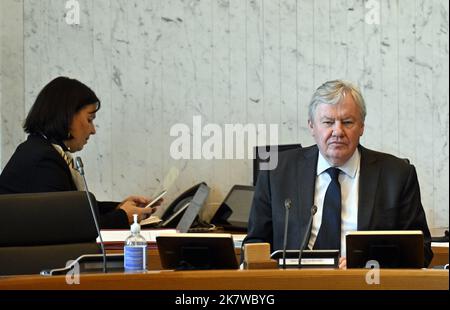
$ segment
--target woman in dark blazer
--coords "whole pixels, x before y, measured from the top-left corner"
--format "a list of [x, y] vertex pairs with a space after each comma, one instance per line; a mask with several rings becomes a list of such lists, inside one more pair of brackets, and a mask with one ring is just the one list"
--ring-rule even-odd
[[[24, 126], [25, 132], [29, 134], [27, 140], [19, 145], [0, 175], [0, 194], [27, 193], [84, 190], [81, 177], [74, 167], [72, 153], [80, 151], [88, 141], [89, 137], [95, 133], [94, 120], [97, 112], [100, 108], [100, 101], [91, 89], [77, 80], [64, 77], [58, 77], [46, 85], [39, 94], [26, 119]], [[116, 202], [97, 202], [99, 214], [99, 223], [101, 228], [127, 228], [132, 221], [132, 214], [138, 214], [139, 221], [152, 212], [151, 208], [146, 209], [141, 207], [149, 202], [148, 198], [137, 196], [131, 196], [120, 203]]]

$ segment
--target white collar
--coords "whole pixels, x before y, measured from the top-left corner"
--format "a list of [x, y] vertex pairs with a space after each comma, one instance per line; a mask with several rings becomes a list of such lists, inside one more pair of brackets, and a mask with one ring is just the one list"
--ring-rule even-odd
[[[356, 175], [358, 171], [360, 163], [360, 153], [358, 149], [359, 148], [357, 148], [351, 157], [345, 164], [341, 166], [336, 166], [351, 178], [355, 178]], [[325, 158], [321, 153], [320, 150], [318, 155], [317, 170], [317, 175], [321, 174], [326, 170], [331, 167], [333, 167]]]

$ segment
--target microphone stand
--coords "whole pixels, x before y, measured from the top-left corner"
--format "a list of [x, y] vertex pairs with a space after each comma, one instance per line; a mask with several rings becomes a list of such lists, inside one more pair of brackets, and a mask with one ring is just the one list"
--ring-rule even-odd
[[75, 161], [75, 165], [76, 169], [80, 174], [82, 177], [84, 183], [85, 191], [87, 197], [94, 221], [97, 232], [99, 236], [101, 249], [102, 250], [103, 258], [103, 273], [107, 273], [107, 268], [106, 253], [104, 248], [104, 244], [98, 223], [97, 218], [90, 195], [88, 190], [88, 186], [86, 180], [84, 172], [84, 167], [82, 161], [80, 157], [76, 157]]
[[307, 237], [309, 236], [309, 232], [310, 232], [313, 220], [313, 217], [317, 211], [317, 206], [313, 205], [311, 209], [311, 214], [305, 233], [304, 237], [300, 246], [299, 252], [298, 263], [298, 268], [301, 269], [302, 267], [301, 261], [303, 253], [303, 250], [306, 244]]
[[288, 227], [289, 215], [289, 211], [292, 205], [292, 203], [290, 199], [286, 199], [284, 204], [285, 206], [285, 224], [284, 231], [283, 250], [283, 258], [282, 256], [283, 262], [283, 269], [286, 269], [286, 257], [287, 241]]

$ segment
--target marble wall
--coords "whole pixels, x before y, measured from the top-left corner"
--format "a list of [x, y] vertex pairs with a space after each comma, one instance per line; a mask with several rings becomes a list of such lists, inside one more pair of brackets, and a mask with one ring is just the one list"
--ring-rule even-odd
[[23, 0], [1, 0], [0, 3], [0, 113], [1, 117], [0, 128], [0, 161], [3, 165], [9, 158], [16, 147], [18, 141], [23, 140], [23, 132], [20, 125], [23, 121], [25, 112], [24, 101], [24, 44], [23, 35], [24, 31], [23, 12]]
[[[192, 129], [193, 116], [201, 115], [203, 123], [215, 123], [221, 126], [227, 123], [279, 124], [279, 143], [313, 144], [307, 126], [307, 104], [314, 90], [326, 80], [341, 78], [353, 81], [361, 87], [368, 106], [366, 129], [362, 142], [365, 146], [409, 158], [417, 169], [428, 220], [431, 227], [448, 227], [449, 183], [448, 144], [449, 140], [448, 35], [448, 0], [442, 0], [201, 0], [77, 0], [25, 0], [13, 2], [23, 3], [23, 40], [24, 100], [2, 102], [2, 124], [9, 120], [8, 131], [1, 132], [2, 162], [3, 166], [13, 149], [24, 137], [20, 125], [38, 92], [49, 80], [59, 75], [74, 77], [91, 86], [102, 100], [102, 107], [96, 120], [97, 133], [82, 152], [91, 189], [99, 199], [119, 199], [130, 193], [151, 194], [167, 184], [171, 184], [168, 201], [192, 184], [205, 180], [213, 189], [210, 202], [219, 202], [233, 184], [247, 184], [251, 182], [251, 160], [173, 160], [168, 152], [175, 137], [170, 137], [170, 128], [177, 123], [185, 123]], [[65, 8], [68, 2], [78, 2], [80, 7], [80, 24], [68, 24], [66, 17], [73, 13], [73, 7]]]
[[[1, 118], [3, 114], [2, 111], [2, 93], [3, 89], [2, 85], [3, 75], [3, 31], [4, 26], [3, 25], [4, 21], [3, 14], [4, 11], [2, 2], [0, 2], [0, 116]], [[2, 152], [3, 148], [1, 144], [2, 139], [3, 135], [3, 131], [2, 126], [0, 121], [0, 163], [2, 163]]]

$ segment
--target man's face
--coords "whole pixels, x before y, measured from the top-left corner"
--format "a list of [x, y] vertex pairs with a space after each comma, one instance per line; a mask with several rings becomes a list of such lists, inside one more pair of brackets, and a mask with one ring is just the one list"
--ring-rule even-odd
[[321, 153], [332, 166], [340, 166], [347, 162], [353, 154], [359, 143], [359, 139], [363, 135], [364, 129], [364, 124], [361, 118], [360, 111], [352, 96], [347, 94], [342, 101], [335, 105], [329, 104], [319, 104], [316, 109], [313, 120], [308, 121], [311, 133], [315, 140]]

